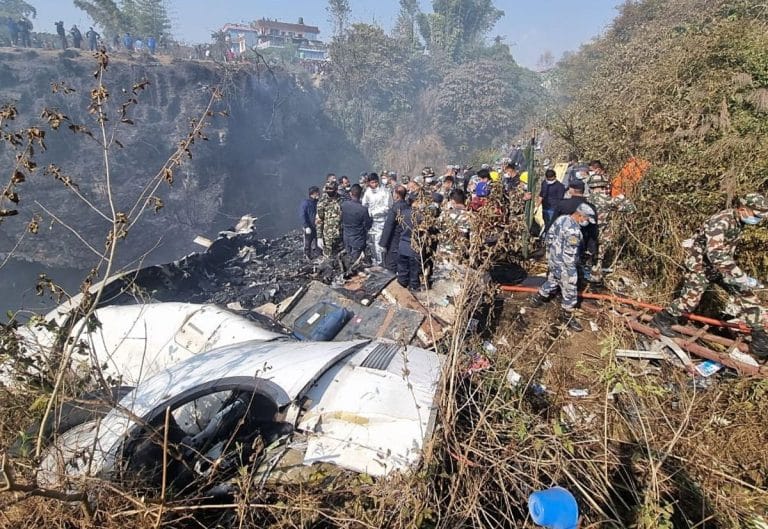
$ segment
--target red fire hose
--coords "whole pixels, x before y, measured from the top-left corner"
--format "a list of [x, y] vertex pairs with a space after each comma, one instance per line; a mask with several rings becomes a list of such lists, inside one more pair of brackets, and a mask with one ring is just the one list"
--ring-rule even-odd
[[[625, 298], [609, 294], [601, 294], [583, 291], [578, 294], [584, 299], [609, 301], [649, 310], [656, 312], [663, 310], [661, 306], [646, 303], [629, 298]], [[746, 334], [750, 333], [751, 329], [744, 324], [727, 322], [694, 314], [683, 314], [689, 320], [717, 327], [733, 329]], [[502, 285], [500, 290], [508, 292], [529, 293], [534, 293], [538, 292], [538, 288], [515, 285]]]

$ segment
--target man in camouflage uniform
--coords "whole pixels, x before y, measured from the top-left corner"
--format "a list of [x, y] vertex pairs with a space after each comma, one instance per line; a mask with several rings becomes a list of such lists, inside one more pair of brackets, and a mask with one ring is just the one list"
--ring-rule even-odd
[[623, 195], [612, 196], [610, 179], [602, 163], [598, 160], [593, 160], [589, 166], [589, 172], [586, 178], [586, 184], [589, 191], [589, 200], [596, 207], [600, 224], [600, 229], [597, 259], [592, 268], [591, 273], [587, 274], [590, 281], [600, 282], [602, 271], [610, 271], [612, 267], [606, 259], [606, 255], [610, 255], [611, 259], [615, 260], [616, 227], [621, 214], [635, 212], [635, 205]]
[[561, 306], [563, 310], [559, 320], [572, 330], [579, 332], [583, 330], [583, 326], [573, 314], [578, 301], [578, 275], [579, 255], [583, 237], [581, 227], [596, 223], [596, 212], [587, 204], [580, 204], [572, 215], [563, 215], [554, 222], [547, 234], [548, 252], [548, 275], [547, 280], [530, 300], [531, 307], [541, 307], [559, 288], [562, 298]]
[[766, 320], [768, 314], [752, 291], [761, 286], [758, 280], [747, 275], [734, 260], [734, 255], [745, 225], [757, 224], [768, 215], [768, 202], [762, 194], [752, 193], [741, 199], [738, 208], [724, 210], [710, 217], [694, 237], [682, 243], [687, 256], [685, 260], [686, 274], [680, 296], [666, 308], [654, 316], [652, 323], [664, 336], [677, 336], [672, 328], [683, 314], [694, 311], [710, 283], [715, 282], [722, 284], [730, 294], [729, 309], [733, 316], [741, 318], [752, 328], [751, 353], [759, 357], [768, 357], [768, 334], [766, 330]]
[[337, 181], [333, 180], [327, 182], [324, 187], [325, 195], [324, 200], [318, 201], [316, 219], [317, 243], [318, 247], [323, 250], [323, 255], [327, 258], [334, 258], [340, 253], [342, 246], [341, 197], [338, 193], [338, 186]]
[[439, 222], [439, 236], [437, 254], [440, 261], [456, 264], [464, 264], [467, 260], [469, 249], [469, 244], [471, 221], [471, 212], [467, 210], [465, 193], [460, 189], [454, 189], [450, 195], [450, 204], [441, 212]]

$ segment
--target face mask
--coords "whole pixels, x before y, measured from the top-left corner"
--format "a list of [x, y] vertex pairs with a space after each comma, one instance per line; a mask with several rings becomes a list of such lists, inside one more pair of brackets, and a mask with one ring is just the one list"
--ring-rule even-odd
[[388, 180], [387, 178], [383, 178], [381, 181], [382, 185], [386, 185], [388, 184]]
[[545, 180], [545, 183], [549, 185], [554, 184], [556, 180]]
[[741, 220], [744, 224], [749, 225], [755, 225], [759, 224], [762, 220], [762, 217], [756, 216], [748, 216], [750, 217], [742, 218]]
[[577, 172], [579, 173], [576, 173], [576, 178], [580, 180], [583, 180], [585, 175], [581, 172]]
[[594, 171], [589, 171], [589, 176], [593, 176], [597, 173]]
[[590, 224], [589, 220], [582, 220], [584, 221], [579, 221], [578, 224], [582, 227], [586, 227]]

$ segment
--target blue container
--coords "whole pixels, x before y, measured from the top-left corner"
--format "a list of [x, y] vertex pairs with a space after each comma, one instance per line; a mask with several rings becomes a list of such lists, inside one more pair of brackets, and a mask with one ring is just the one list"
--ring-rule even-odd
[[346, 324], [353, 315], [351, 311], [329, 302], [318, 302], [302, 313], [296, 320], [293, 327], [293, 333], [296, 338], [303, 341], [331, 341], [340, 331]]
[[549, 489], [532, 493], [529, 497], [528, 504], [531, 517], [534, 523], [549, 529], [577, 529], [579, 514], [578, 505], [573, 495], [567, 490], [561, 487], [555, 487]]

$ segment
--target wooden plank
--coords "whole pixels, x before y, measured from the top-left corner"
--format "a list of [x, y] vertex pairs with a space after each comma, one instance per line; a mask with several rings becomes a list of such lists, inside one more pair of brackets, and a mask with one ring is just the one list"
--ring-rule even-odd
[[396, 305], [420, 312], [426, 317], [421, 325], [417, 334], [419, 338], [426, 347], [430, 347], [437, 341], [444, 337], [451, 328], [449, 324], [433, 314], [421, 304], [417, 298], [407, 289], [398, 284], [397, 281], [393, 281], [382, 291], [381, 296], [389, 302]]

